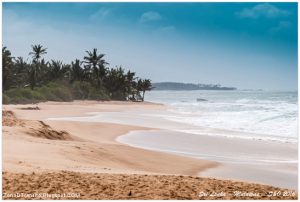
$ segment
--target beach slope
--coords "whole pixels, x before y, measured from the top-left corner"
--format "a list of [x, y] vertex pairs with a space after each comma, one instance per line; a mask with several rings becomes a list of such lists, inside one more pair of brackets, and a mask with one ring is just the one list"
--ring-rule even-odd
[[[65, 193], [78, 193], [80, 199], [192, 199], [199, 199], [199, 192], [227, 192], [231, 195], [214, 197], [211, 199], [226, 199], [236, 197], [232, 195], [234, 190], [247, 192], [256, 191], [262, 194], [257, 198], [265, 198], [268, 191], [283, 190], [269, 186], [248, 183], [195, 177], [200, 172], [218, 166], [216, 162], [201, 160], [169, 154], [135, 148], [116, 142], [114, 138], [134, 130], [147, 130], [151, 128], [107, 123], [76, 122], [70, 121], [48, 121], [49, 117], [82, 116], [92, 112], [112, 111], [116, 112], [133, 109], [154, 110], [163, 110], [165, 106], [148, 103], [76, 101], [69, 103], [57, 103], [53, 102], [41, 103], [37, 107], [29, 105], [4, 105], [3, 110], [3, 191], [5, 199], [22, 199], [17, 193], [37, 194], [42, 193], [60, 194]], [[49, 198], [49, 196], [39, 197], [35, 194], [33, 198]], [[289, 196], [284, 199], [294, 199], [298, 196]], [[61, 199], [67, 198], [57, 197]]]

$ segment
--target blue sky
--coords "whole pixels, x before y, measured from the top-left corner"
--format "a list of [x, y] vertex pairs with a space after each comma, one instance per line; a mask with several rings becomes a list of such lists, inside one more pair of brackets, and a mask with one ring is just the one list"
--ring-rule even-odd
[[11, 50], [14, 56], [22, 56], [27, 59], [31, 44], [42, 44], [48, 48], [46, 59], [55, 59], [69, 62], [77, 58], [82, 59], [86, 51], [96, 47], [101, 52], [106, 54], [106, 58], [112, 67], [121, 64], [124, 68], [136, 71], [138, 76], [150, 79], [155, 82], [168, 81], [221, 84], [225, 86], [233, 86], [243, 89], [290, 90], [297, 90], [297, 3], [3, 3], [3, 44]]

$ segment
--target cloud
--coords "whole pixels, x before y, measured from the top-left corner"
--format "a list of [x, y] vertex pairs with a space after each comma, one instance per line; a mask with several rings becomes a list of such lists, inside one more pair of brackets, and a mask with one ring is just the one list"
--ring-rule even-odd
[[277, 26], [270, 29], [271, 34], [272, 33], [283, 32], [288, 30], [292, 27], [292, 23], [289, 21], [280, 21]]
[[251, 8], [245, 8], [241, 11], [237, 13], [238, 16], [242, 18], [249, 18], [256, 19], [261, 17], [270, 18], [275, 18], [284, 17], [290, 15], [290, 12], [286, 10], [281, 9], [275, 6], [268, 3], [261, 3], [263, 4], [258, 4], [255, 6]]
[[157, 12], [151, 11], [147, 12], [146, 12], [142, 14], [140, 18], [140, 22], [143, 23], [153, 21], [158, 21], [162, 19], [161, 15]]
[[176, 31], [176, 30], [175, 26], [169, 25], [171, 26], [166, 26], [159, 29], [160, 32], [165, 33], [172, 33]]
[[107, 8], [100, 8], [99, 10], [91, 15], [90, 15], [89, 19], [92, 21], [98, 20], [102, 20], [106, 18], [111, 15], [112, 11], [111, 13], [111, 9]]
[[3, 9], [3, 34], [6, 38], [6, 33], [21, 33], [29, 27], [33, 26], [32, 25], [32, 23], [28, 21], [23, 20], [15, 11], [8, 9]]
[[176, 33], [176, 27], [172, 25], [167, 25], [169, 26], [163, 26], [153, 30], [152, 33], [157, 36], [174, 36]]
[[[85, 45], [82, 41], [82, 34], [75, 33], [69, 29], [58, 29], [53, 26], [49, 23], [40, 23], [32, 19], [25, 18], [20, 15], [15, 11], [7, 9], [3, 9], [3, 45], [8, 47], [8, 48], [12, 53], [15, 57], [21, 56], [25, 59], [30, 58], [28, 54], [31, 49], [31, 45], [36, 44], [40, 44], [48, 48], [48, 52], [45, 56], [46, 60], [52, 59], [56, 59], [61, 60], [65, 62], [69, 62], [76, 58], [78, 54], [75, 52], [80, 51], [75, 47], [85, 47]], [[58, 43], [57, 41], [60, 41], [64, 43]], [[82, 49], [81, 52], [85, 52]], [[69, 53], [67, 54], [61, 54], [63, 53]]]

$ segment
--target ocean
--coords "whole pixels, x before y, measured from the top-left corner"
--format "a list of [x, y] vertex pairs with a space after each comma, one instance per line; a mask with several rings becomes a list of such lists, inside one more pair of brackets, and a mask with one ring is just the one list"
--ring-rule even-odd
[[[189, 91], [157, 91], [153, 90], [145, 94], [145, 101], [162, 103], [169, 106], [168, 110], [173, 113], [166, 115], [161, 115], [166, 119], [171, 121], [190, 124], [194, 126], [199, 126], [199, 131], [194, 127], [191, 129], [185, 129], [181, 132], [203, 135], [216, 135], [244, 138], [251, 138], [272, 140], [297, 143], [298, 129], [297, 125], [298, 105], [297, 92], [269, 91], [243, 91], [239, 90], [233, 91], [209, 91], [205, 90]], [[203, 130], [203, 128], [210, 129], [215, 130]]]

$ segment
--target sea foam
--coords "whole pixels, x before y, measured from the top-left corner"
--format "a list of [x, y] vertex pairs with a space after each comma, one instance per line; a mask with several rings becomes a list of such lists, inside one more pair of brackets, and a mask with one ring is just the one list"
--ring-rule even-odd
[[[156, 102], [161, 102], [170, 106], [169, 111], [173, 114], [164, 116], [165, 119], [177, 122], [189, 124], [201, 127], [199, 130], [188, 130], [181, 131], [195, 134], [204, 135], [219, 135], [223, 136], [256, 139], [281, 141], [286, 142], [297, 142], [297, 116], [298, 112], [297, 99], [297, 92], [283, 92], [245, 91], [154, 91], [147, 94], [146, 100]], [[197, 102], [198, 97], [199, 98], [208, 100], [204, 102]], [[203, 128], [215, 129], [204, 133]], [[225, 131], [241, 132], [239, 133], [229, 133]]]

